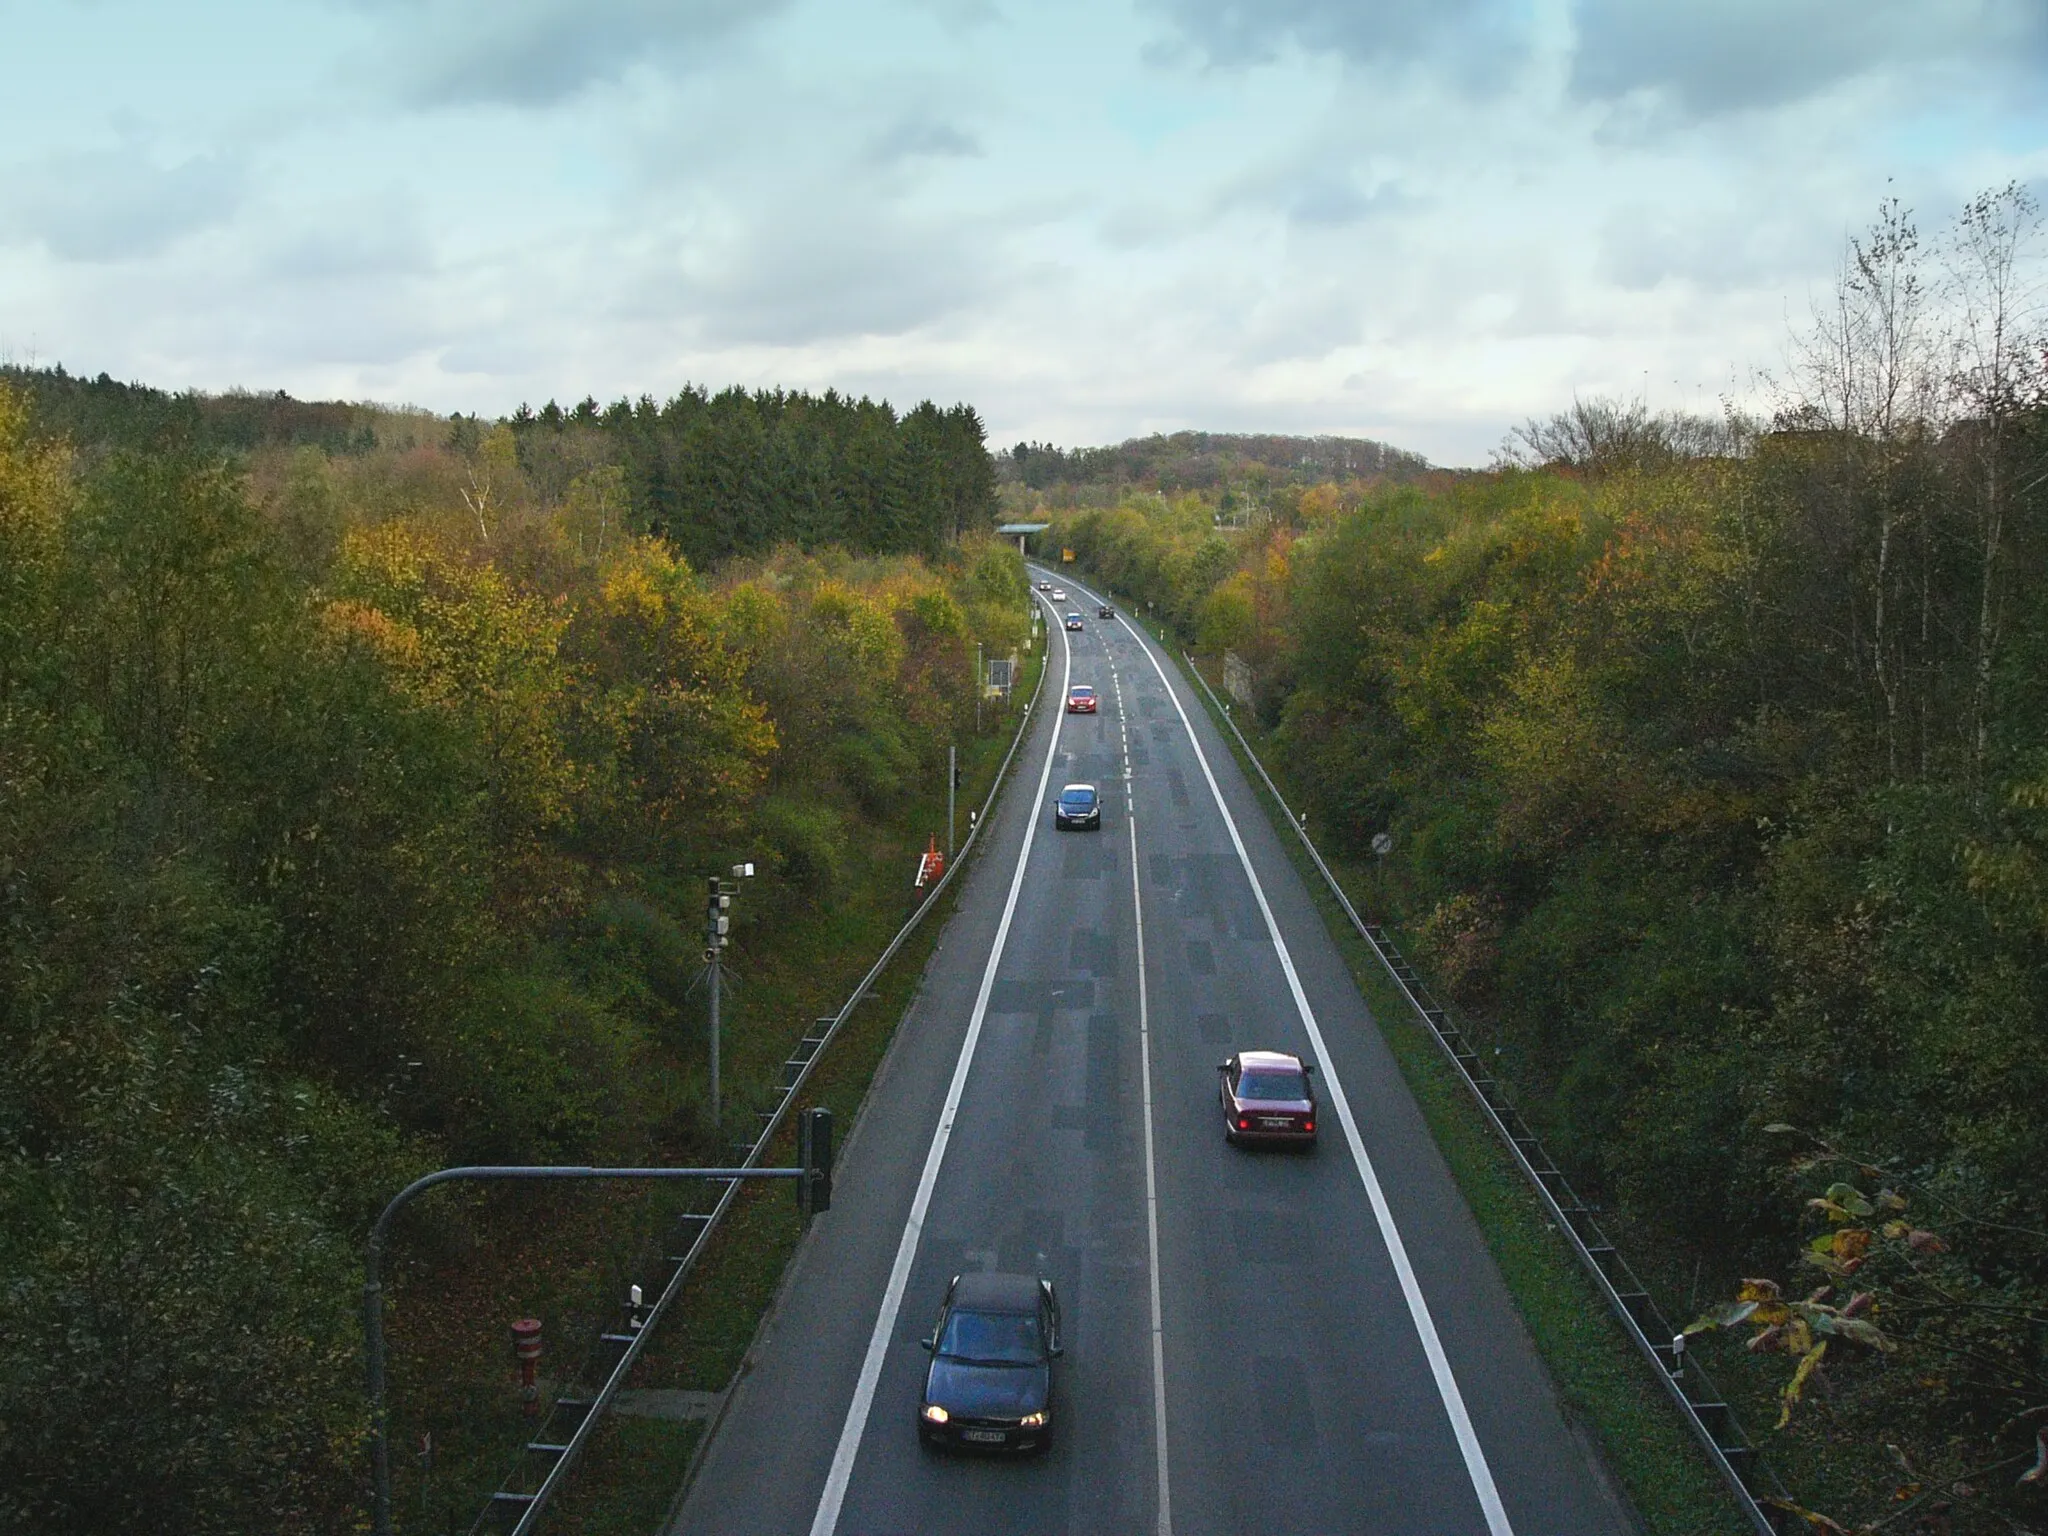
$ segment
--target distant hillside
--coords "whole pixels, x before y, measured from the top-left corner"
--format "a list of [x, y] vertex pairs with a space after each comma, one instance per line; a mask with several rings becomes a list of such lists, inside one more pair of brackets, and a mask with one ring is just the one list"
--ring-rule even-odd
[[119, 382], [103, 372], [96, 377], [69, 374], [63, 367], [27, 368], [0, 365], [0, 381], [31, 399], [34, 428], [39, 435], [65, 438], [82, 448], [157, 446], [171, 442], [202, 452], [247, 453], [263, 447], [317, 446], [330, 454], [362, 454], [381, 447], [404, 447], [445, 440], [450, 424], [426, 411], [338, 401], [302, 402], [281, 391], [261, 395], [238, 390], [216, 395], [192, 390], [174, 393], [147, 385]]
[[1235, 434], [1187, 431], [1130, 440], [1111, 447], [1063, 449], [1045, 443], [1021, 443], [996, 458], [1000, 479], [1036, 490], [1087, 484], [1125, 485], [1167, 491], [1218, 489], [1235, 483], [1306, 484], [1367, 478], [1406, 479], [1424, 475], [1431, 467], [1424, 457], [1375, 440], [1329, 436], [1302, 437], [1271, 434]]
[[839, 393], [686, 386], [664, 404], [645, 396], [601, 406], [592, 396], [566, 409], [551, 400], [537, 412], [524, 404], [503, 422], [367, 403], [300, 401], [283, 392], [177, 392], [54, 368], [0, 367], [0, 385], [29, 399], [28, 432], [37, 439], [68, 441], [89, 461], [121, 449], [233, 458], [249, 468], [270, 460], [273, 481], [283, 460], [325, 455], [329, 469], [407, 485], [394, 495], [408, 506], [431, 494], [414, 482], [433, 478], [461, 506], [478, 483], [501, 517], [523, 498], [528, 510], [552, 511], [570, 503], [594, 507], [602, 525], [667, 538], [698, 570], [793, 542], [810, 551], [835, 546], [866, 553], [939, 555], [947, 545], [998, 520], [999, 494], [980, 416], [965, 402], [943, 409], [928, 400], [900, 413], [888, 402]]

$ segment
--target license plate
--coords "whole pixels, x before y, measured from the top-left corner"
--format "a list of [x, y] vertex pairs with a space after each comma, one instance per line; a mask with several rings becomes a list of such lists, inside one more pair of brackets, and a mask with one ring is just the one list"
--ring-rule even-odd
[[1288, 1129], [1292, 1127], [1292, 1122], [1285, 1118], [1277, 1117], [1262, 1117], [1260, 1121], [1262, 1128], [1269, 1129]]
[[968, 1428], [960, 1431], [960, 1438], [966, 1442], [1000, 1444], [1006, 1440], [1005, 1433], [997, 1430], [977, 1429]]

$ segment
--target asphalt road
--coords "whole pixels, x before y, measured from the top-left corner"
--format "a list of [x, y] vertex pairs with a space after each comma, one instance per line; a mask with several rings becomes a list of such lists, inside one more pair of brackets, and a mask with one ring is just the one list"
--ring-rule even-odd
[[[1052, 673], [984, 850], [839, 1161], [834, 1208], [813, 1224], [671, 1528], [682, 1533], [1172, 1532], [1616, 1536], [1634, 1529], [1592, 1453], [1566, 1422], [1476, 1228], [1320, 918], [1228, 752], [1171, 665], [1072, 581], [1055, 577], [1075, 595], [1087, 629], [1053, 634]], [[948, 1277], [970, 1267], [1042, 1272], [1060, 1287], [1066, 1331], [1052, 1450], [1021, 1462], [931, 1454], [913, 1428], [928, 1333]], [[1214, 1068], [1231, 1051], [1258, 1046], [1303, 1053], [1321, 1070], [1322, 1144], [1313, 1154], [1239, 1151], [1223, 1143]], [[1101, 832], [1054, 832], [1049, 801], [1070, 781], [1095, 782], [1106, 800]], [[1103, 700], [1097, 717], [1062, 712], [1065, 682], [1092, 682]]]

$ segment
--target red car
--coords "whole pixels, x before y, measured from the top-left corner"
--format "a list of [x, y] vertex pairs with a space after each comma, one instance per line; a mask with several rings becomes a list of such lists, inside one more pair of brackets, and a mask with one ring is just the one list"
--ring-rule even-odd
[[1226, 1140], [1234, 1144], [1268, 1142], [1314, 1146], [1316, 1139], [1317, 1105], [1309, 1078], [1315, 1069], [1290, 1053], [1254, 1050], [1241, 1052], [1219, 1064], [1219, 1094], [1224, 1115]]
[[1091, 685], [1074, 685], [1069, 691], [1066, 708], [1069, 713], [1096, 713], [1098, 708], [1098, 700]]

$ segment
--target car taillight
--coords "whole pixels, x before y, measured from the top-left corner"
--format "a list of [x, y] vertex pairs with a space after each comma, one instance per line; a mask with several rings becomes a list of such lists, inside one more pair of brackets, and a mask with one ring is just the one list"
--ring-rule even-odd
[[1250, 1129], [1250, 1117], [1240, 1115], [1237, 1124], [1239, 1130], [1246, 1130]]
[[1302, 1122], [1302, 1128], [1304, 1132], [1313, 1132], [1315, 1128], [1315, 1124], [1313, 1118], [1305, 1118]]

